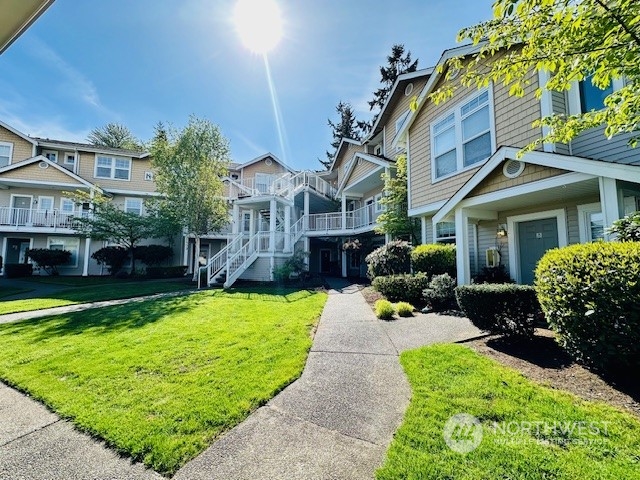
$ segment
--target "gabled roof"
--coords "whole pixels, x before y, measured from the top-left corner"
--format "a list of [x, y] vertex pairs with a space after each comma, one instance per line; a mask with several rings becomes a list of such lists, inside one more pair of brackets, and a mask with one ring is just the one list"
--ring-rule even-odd
[[432, 75], [434, 71], [433, 67], [423, 69], [413, 72], [401, 74], [397, 77], [383, 106], [378, 115], [369, 135], [366, 138], [367, 141], [379, 133], [378, 127], [385, 124], [388, 119], [389, 113], [387, 110], [395, 98], [396, 97], [396, 93], [399, 89], [399, 85], [414, 79]]
[[535, 151], [526, 153], [520, 158], [516, 158], [520, 148], [501, 146], [485, 163], [438, 211], [433, 218], [435, 222], [441, 221], [451, 213], [459, 203], [463, 200], [498, 166], [507, 159], [515, 159], [527, 163], [567, 170], [573, 172], [618, 179], [640, 183], [640, 167], [629, 165], [561, 154]]
[[32, 144], [32, 145], [36, 145], [37, 144], [36, 140], [21, 132], [2, 121], [0, 121], [0, 126], [11, 132]]
[[35, 163], [44, 162], [55, 169], [61, 172], [90, 189], [100, 189], [99, 187], [91, 183], [74, 173], [60, 166], [56, 163], [51, 161], [42, 155], [37, 155], [39, 156], [32, 157], [26, 160], [22, 161], [0, 168], [0, 175], [6, 172], [18, 169]]
[[470, 55], [478, 52], [484, 44], [484, 42], [474, 45], [466, 45], [445, 50], [437, 63], [433, 68], [433, 73], [428, 80], [418, 97], [417, 102], [417, 109], [411, 112], [396, 135], [391, 146], [396, 147], [400, 139], [404, 137], [416, 119], [418, 114], [427, 101], [428, 96], [444, 73], [439, 71], [439, 67], [445, 64], [446, 61], [452, 58]]
[[275, 155], [269, 152], [264, 154], [237, 166], [237, 169], [241, 169], [247, 167], [251, 165], [259, 162], [268, 158], [270, 158], [275, 161], [282, 166], [291, 173], [297, 172], [291, 168], [282, 161]]
[[111, 153], [129, 157], [141, 159], [150, 156], [149, 152], [141, 152], [133, 150], [117, 148], [98, 146], [90, 144], [57, 140], [53, 139], [37, 137], [33, 137], [39, 146], [54, 148], [71, 149], [99, 153]]
[[0, 16], [0, 55], [23, 33], [27, 30], [48, 7], [52, 4], [54, 0], [21, 0], [19, 1], [0, 1], [0, 11], [2, 11], [2, 16]]
[[350, 144], [358, 146], [362, 146], [365, 142], [352, 139], [345, 137], [344, 136], [341, 140], [339, 145], [334, 155], [333, 161], [328, 171], [332, 171], [339, 156], [341, 152], [345, 145]]
[[380, 157], [362, 152], [356, 152], [350, 160], [349, 168], [345, 171], [344, 175], [337, 189], [336, 196], [338, 196], [346, 186], [346, 183], [358, 162], [356, 160], [360, 158], [373, 164], [377, 165], [382, 168], [395, 168], [394, 163]]

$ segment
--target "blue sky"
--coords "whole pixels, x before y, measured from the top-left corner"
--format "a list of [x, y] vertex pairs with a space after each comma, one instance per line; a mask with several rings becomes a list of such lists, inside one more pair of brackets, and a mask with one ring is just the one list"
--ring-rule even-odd
[[360, 118], [367, 119], [371, 116], [366, 103], [379, 83], [379, 69], [394, 43], [404, 43], [423, 68], [435, 63], [444, 49], [454, 46], [458, 29], [491, 17], [491, 0], [397, 0], [390, 2], [355, 0], [279, 0], [284, 19], [284, 39], [268, 56], [283, 124], [283, 151], [277, 130], [263, 59], [243, 48], [231, 22], [234, 0], [112, 0], [101, 2], [81, 0], [57, 0], [42, 17], [0, 57], [0, 119], [30, 135], [83, 142], [90, 129], [113, 121], [125, 124], [142, 140], [149, 139], [158, 120], [181, 127], [192, 113], [217, 123], [230, 142], [233, 160], [241, 162], [270, 151], [295, 168], [320, 168], [317, 158], [324, 157], [332, 136], [326, 118], [335, 118], [334, 106], [341, 100], [351, 102]]

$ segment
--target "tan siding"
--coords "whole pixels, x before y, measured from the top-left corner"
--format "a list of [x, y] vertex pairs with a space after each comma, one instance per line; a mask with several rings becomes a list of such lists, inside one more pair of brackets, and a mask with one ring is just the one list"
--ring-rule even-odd
[[358, 159], [357, 164], [353, 169], [351, 175], [349, 176], [346, 186], [354, 183], [370, 174], [377, 168], [379, 168], [379, 166], [363, 159]]
[[79, 187], [83, 185], [73, 178], [51, 166], [45, 169], [39, 167], [37, 162], [23, 167], [11, 170], [2, 174], [0, 178], [5, 179], [16, 179], [34, 181], [43, 181], [76, 185]]
[[11, 163], [16, 163], [32, 157], [33, 151], [33, 145], [21, 137], [8, 130], [1, 126], [0, 127], [0, 142], [7, 142], [13, 144], [13, 149]]
[[[61, 198], [66, 196], [62, 193], [66, 190], [58, 190], [39, 188], [41, 189], [31, 188], [12, 188], [8, 190], [0, 190], [0, 206], [10, 206], [11, 195], [24, 195], [31, 196], [37, 200], [39, 196], [54, 197], [54, 208], [59, 209], [60, 207], [60, 202]], [[33, 208], [38, 208], [34, 204]]]
[[502, 163], [467, 196], [472, 197], [528, 183], [563, 174], [568, 173], [566, 170], [559, 169], [531, 164], [527, 164], [521, 175], [513, 179], [505, 177], [502, 170], [504, 163]]
[[343, 149], [334, 166], [334, 170], [337, 170], [338, 172], [337, 184], [339, 185], [343, 181], [344, 175], [344, 168], [346, 163], [358, 152], [364, 152], [365, 147], [348, 143], [346, 147]]
[[275, 174], [282, 174], [287, 171], [284, 167], [277, 162], [273, 161], [272, 160], [271, 165], [267, 165], [264, 160], [262, 160], [246, 167], [242, 169], [242, 178], [245, 179], [254, 178], [256, 173]]
[[[408, 81], [395, 96], [394, 104], [387, 107], [389, 114], [388, 122], [385, 125], [385, 132], [386, 142], [384, 155], [388, 158], [394, 159], [396, 154], [395, 148], [392, 147], [393, 141], [397, 133], [396, 130], [396, 122], [404, 113], [408, 111], [411, 100], [411, 98], [419, 94], [427, 82], [427, 78], [415, 79], [410, 82]], [[413, 90], [409, 96], [404, 95], [404, 90], [409, 83], [413, 83]]]
[[[439, 105], [429, 102], [422, 108], [409, 132], [411, 171], [411, 209], [450, 198], [477, 170], [481, 166], [463, 171], [457, 175], [432, 183], [430, 125], [435, 120], [449, 111], [477, 90], [460, 87], [452, 99]], [[509, 97], [507, 88], [501, 85], [493, 85], [494, 110], [496, 146], [524, 146], [541, 136], [541, 130], [532, 128], [531, 123], [540, 116], [540, 103], [535, 97], [534, 93], [538, 85], [537, 75], [532, 72], [530, 76], [531, 84], [525, 89], [526, 93], [523, 98]], [[453, 82], [459, 85], [459, 78]]]
[[153, 171], [150, 159], [133, 159], [132, 162], [130, 180], [121, 180], [98, 178], [94, 177], [96, 157], [96, 154], [91, 152], [79, 152], [79, 159], [78, 174], [83, 178], [90, 182], [98, 185], [106, 190], [113, 189], [134, 191], [147, 192], [156, 192], [155, 181], [145, 181], [144, 178], [145, 171]]

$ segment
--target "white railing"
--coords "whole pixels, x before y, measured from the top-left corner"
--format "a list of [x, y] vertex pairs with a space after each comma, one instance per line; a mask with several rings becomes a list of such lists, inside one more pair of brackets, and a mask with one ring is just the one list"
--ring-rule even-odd
[[300, 189], [304, 187], [308, 187], [320, 194], [332, 199], [335, 198], [337, 190], [329, 183], [313, 172], [304, 171], [293, 175], [287, 173], [269, 178], [261, 179], [257, 183], [255, 178], [241, 179], [229, 179], [228, 192], [228, 197], [234, 199], [253, 196], [270, 195], [276, 195], [286, 197], [292, 196]]
[[57, 209], [45, 210], [22, 208], [4, 207], [0, 207], [0, 225], [7, 226], [21, 227], [62, 228], [73, 229], [75, 220], [79, 215], [61, 212]]
[[291, 226], [292, 242], [292, 246], [300, 239], [303, 234], [305, 230], [305, 216], [303, 216]]
[[343, 225], [342, 212], [337, 212], [314, 214], [308, 215], [306, 219], [306, 227], [307, 231], [324, 232], [354, 230], [372, 226], [377, 223], [377, 218], [381, 212], [376, 212], [374, 204], [370, 204], [353, 211], [346, 212], [345, 219], [346, 224]]
[[262, 232], [258, 232], [245, 243], [235, 252], [229, 252], [227, 259], [227, 276], [223, 287], [227, 288], [231, 286], [254, 260], [257, 256], [257, 241]]

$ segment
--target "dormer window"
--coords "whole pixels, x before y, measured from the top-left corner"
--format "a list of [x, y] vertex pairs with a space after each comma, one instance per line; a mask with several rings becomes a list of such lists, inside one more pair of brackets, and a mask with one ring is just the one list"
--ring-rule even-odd
[[68, 167], [71, 170], [73, 170], [75, 166], [76, 158], [75, 153], [71, 152], [65, 152], [64, 155], [64, 165]]

